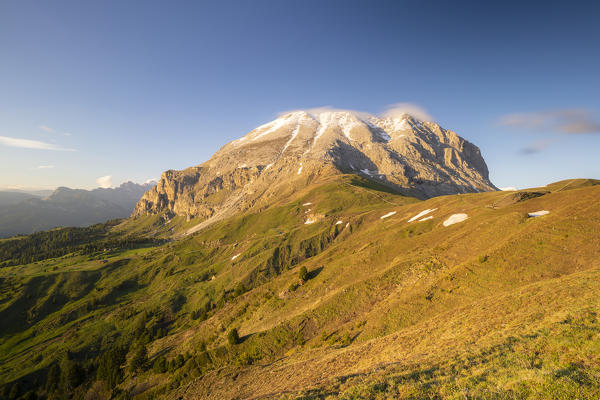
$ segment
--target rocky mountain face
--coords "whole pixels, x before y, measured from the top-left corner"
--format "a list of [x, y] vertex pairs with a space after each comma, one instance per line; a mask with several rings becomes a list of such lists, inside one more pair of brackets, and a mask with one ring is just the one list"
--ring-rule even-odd
[[345, 111], [328, 111], [313, 113], [305, 111], [289, 113], [255, 129], [240, 139], [228, 143], [203, 164], [180, 171], [171, 170], [164, 172], [157, 186], [143, 196], [135, 208], [133, 216], [163, 213], [211, 221], [257, 205], [267, 205], [275, 199], [288, 195], [325, 175], [342, 173], [359, 175], [392, 188], [401, 193], [423, 199], [441, 195], [496, 190], [489, 179], [487, 167], [478, 147], [435, 123], [422, 121], [405, 114], [397, 117], [382, 118]]
[[[0, 237], [4, 237], [19, 234], [26, 234], [61, 226], [85, 226], [106, 221], [111, 219], [128, 217], [143, 194], [154, 186], [155, 182], [147, 184], [138, 184], [131, 182], [126, 182], [116, 188], [99, 188], [91, 190], [73, 189], [65, 187], [59, 187], [46, 198], [20, 193], [0, 193]], [[21, 195], [16, 198], [14, 194]]]

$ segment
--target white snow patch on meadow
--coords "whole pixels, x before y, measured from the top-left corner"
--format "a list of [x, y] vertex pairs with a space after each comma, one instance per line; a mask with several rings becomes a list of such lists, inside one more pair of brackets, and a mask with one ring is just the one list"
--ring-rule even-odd
[[305, 224], [311, 224], [317, 221], [314, 220], [309, 218], [309, 220], [308, 218], [305, 222]]
[[430, 216], [423, 218], [417, 221], [420, 222], [425, 221], [431, 219], [433, 219], [433, 216]]
[[310, 202], [306, 202], [308, 203], [304, 203], [303, 206], [308, 206], [313, 204]]
[[339, 225], [343, 223], [343, 221], [339, 220], [336, 222], [336, 225]]
[[394, 215], [398, 212], [395, 211], [391, 211], [393, 212], [390, 212], [380, 217], [380, 219], [384, 219]]
[[241, 254], [241, 253], [234, 255], [231, 259], [232, 261], [239, 257]]
[[419, 213], [408, 220], [408, 222], [412, 222], [434, 211], [438, 209], [436, 208], [432, 209], [427, 209]]
[[539, 211], [528, 213], [529, 218], [530, 217], [536, 217], [546, 215], [550, 213], [549, 211], [545, 210], [541, 210]]
[[458, 213], [460, 214], [454, 214], [444, 221], [443, 224], [446, 227], [457, 223], [462, 222], [468, 219], [468, 215], [463, 213]]
[[302, 164], [301, 162], [297, 173], [299, 175], [300, 175], [302, 171]]

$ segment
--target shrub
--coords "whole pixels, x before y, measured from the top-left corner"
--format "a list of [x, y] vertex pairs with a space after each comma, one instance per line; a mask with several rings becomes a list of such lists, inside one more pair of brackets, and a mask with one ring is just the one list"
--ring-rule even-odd
[[167, 362], [165, 358], [166, 357], [161, 356], [154, 361], [153, 366], [152, 368], [155, 373], [163, 373], [167, 371]]
[[299, 271], [299, 278], [300, 280], [305, 281], [308, 279], [308, 272], [306, 267], [304, 266], [302, 266]]
[[232, 328], [234, 329], [230, 330], [227, 337], [229, 344], [234, 345], [239, 343], [240, 339], [239, 334], [237, 328]]
[[246, 292], [246, 288], [243, 283], [239, 283], [235, 286], [233, 294], [235, 298], [241, 295]]
[[169, 364], [169, 369], [168, 367], [169, 372], [174, 372], [183, 366], [185, 362], [184, 356], [180, 354], [176, 356], [178, 357], [173, 358]]
[[341, 342], [341, 345], [345, 347], [351, 344], [351, 339], [349, 333], [345, 333], [345, 334]]
[[487, 255], [483, 255], [479, 257], [479, 262], [482, 263], [486, 262], [488, 260], [489, 256]]

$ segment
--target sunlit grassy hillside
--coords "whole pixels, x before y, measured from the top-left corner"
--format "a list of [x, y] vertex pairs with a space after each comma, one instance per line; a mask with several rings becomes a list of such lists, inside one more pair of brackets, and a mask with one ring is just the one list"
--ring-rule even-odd
[[[0, 397], [10, 399], [25, 395], [52, 398], [342, 398], [600, 398], [600, 284], [600, 214], [598, 181], [572, 180], [522, 192], [495, 192], [438, 197], [425, 201], [400, 196], [360, 178], [344, 175], [324, 181], [266, 209], [257, 209], [219, 222], [192, 235], [184, 234], [196, 222], [152, 216], [95, 229], [92, 243], [65, 241], [60, 255], [14, 266], [17, 255], [0, 263], [0, 355]], [[455, 214], [465, 214], [462, 221], [448, 226], [444, 223]], [[536, 218], [527, 215], [536, 211], [550, 212]]]

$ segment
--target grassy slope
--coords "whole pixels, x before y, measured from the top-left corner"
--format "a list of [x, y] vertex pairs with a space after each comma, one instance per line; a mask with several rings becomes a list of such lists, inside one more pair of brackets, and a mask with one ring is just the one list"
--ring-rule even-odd
[[[117, 252], [106, 265], [74, 255], [1, 270], [0, 318], [15, 321], [0, 329], [0, 379], [4, 382], [35, 375], [67, 348], [84, 359], [130, 334], [136, 319], [144, 312], [160, 317], [167, 334], [148, 343], [149, 356], [188, 354], [186, 367], [168, 374], [129, 375], [121, 387], [147, 397], [164, 393], [173, 398], [328, 397], [362, 398], [413, 397], [548, 397], [561, 389], [567, 396], [594, 397], [599, 387], [598, 333], [599, 289], [594, 285], [600, 274], [598, 226], [600, 214], [597, 204], [600, 187], [584, 181], [558, 183], [544, 188], [552, 193], [515, 204], [506, 192], [441, 197], [422, 202], [376, 190], [366, 182], [347, 177], [306, 189], [287, 202], [263, 211], [224, 220], [194, 235], [157, 248]], [[130, 222], [119, 229], [163, 236], [184, 231], [194, 223], [176, 219], [165, 226], [155, 216]], [[244, 342], [234, 346], [227, 345], [225, 336], [230, 327], [238, 327]], [[191, 319], [191, 314], [209, 302], [216, 304], [205, 321]], [[290, 286], [297, 282], [299, 265], [309, 268], [311, 279], [293, 291]], [[441, 224], [449, 215], [461, 212], [469, 214], [467, 221], [447, 227]], [[423, 210], [436, 208], [430, 221], [407, 223], [408, 219]], [[527, 211], [550, 210], [547, 216], [527, 219]], [[304, 225], [308, 214], [318, 220], [314, 224]], [[393, 210], [396, 214], [383, 220], [379, 217]], [[150, 318], [146, 326], [158, 323]]]

